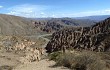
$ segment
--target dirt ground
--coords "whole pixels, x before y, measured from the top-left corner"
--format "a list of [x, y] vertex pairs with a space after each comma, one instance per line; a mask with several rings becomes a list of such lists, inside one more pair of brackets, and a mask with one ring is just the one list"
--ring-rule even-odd
[[20, 57], [24, 56], [23, 55], [22, 53], [22, 56], [20, 52], [19, 54], [14, 52], [0, 51], [0, 70], [69, 70], [69, 69], [62, 67], [52, 67], [56, 64], [55, 63], [54, 61], [50, 61], [47, 59], [42, 59], [42, 60], [38, 62], [38, 61], [26, 63], [24, 64], [20, 62]]
[[[22, 51], [7, 51], [3, 49], [4, 50], [0, 50], [0, 70], [69, 70], [69, 69], [62, 67], [52, 67], [56, 64], [55, 63], [54, 61], [50, 61], [47, 59], [43, 59], [39, 61], [30, 62], [22, 63], [21, 61], [21, 57], [23, 57], [26, 53]], [[45, 47], [47, 43], [47, 42], [50, 41], [42, 36], [37, 37], [40, 38], [41, 38], [46, 41], [47, 41], [46, 43], [41, 43], [41, 41], [36, 43], [39, 45], [37, 46], [44, 47]]]

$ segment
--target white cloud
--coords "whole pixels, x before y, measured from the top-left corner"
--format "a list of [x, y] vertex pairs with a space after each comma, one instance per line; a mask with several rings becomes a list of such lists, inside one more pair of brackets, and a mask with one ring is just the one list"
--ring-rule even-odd
[[9, 11], [7, 14], [15, 15], [19, 16], [30, 17], [42, 17], [46, 16], [44, 12], [46, 10], [50, 7], [42, 5], [34, 5], [28, 4], [24, 4], [22, 5], [17, 5], [10, 8], [8, 8], [8, 12]]
[[[61, 11], [57, 9], [55, 10], [56, 11], [52, 10], [52, 7], [43, 5], [36, 5], [28, 4], [24, 4], [22, 5], [18, 5], [8, 8], [8, 10], [7, 14], [16, 15], [18, 16], [29, 17], [33, 18], [38, 17], [80, 17], [84, 16], [99, 15], [110, 15], [110, 9], [100, 10], [85, 11], [79, 12], [74, 13], [76, 12], [65, 12], [65, 10], [63, 11]], [[0, 6], [1, 8], [3, 7], [1, 6]]]
[[3, 8], [3, 6], [0, 6], [0, 8]]
[[[66, 17], [66, 16], [73, 17], [81, 17], [86, 16], [99, 15], [110, 15], [110, 9], [104, 9], [106, 10], [102, 10], [92, 11], [87, 11], [75, 13], [65, 13], [61, 15], [63, 16], [61, 17]], [[64, 14], [65, 14], [67, 15], [65, 16]]]

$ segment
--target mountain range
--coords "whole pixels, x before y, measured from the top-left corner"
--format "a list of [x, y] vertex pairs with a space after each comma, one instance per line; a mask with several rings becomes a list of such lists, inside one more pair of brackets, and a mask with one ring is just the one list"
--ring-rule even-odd
[[[44, 32], [54, 32], [64, 28], [75, 27], [79, 27], [79, 26], [83, 27], [90, 26], [94, 24], [95, 24], [96, 20], [95, 22], [92, 18], [94, 17], [92, 16], [90, 20], [89, 18], [91, 17], [88, 17], [88, 20], [87, 17], [86, 17], [82, 19], [80, 18], [81, 19], [77, 18], [78, 19], [74, 18], [76, 19], [70, 18], [40, 18], [42, 19], [38, 18], [28, 18], [16, 16], [3, 14], [0, 14], [0, 35], [36, 35], [37, 33]], [[106, 16], [103, 16], [103, 20], [104, 18]], [[97, 18], [99, 17], [98, 15]], [[101, 16], [100, 18], [102, 18]]]
[[78, 19], [87, 19], [97, 21], [101, 21], [109, 17], [110, 17], [110, 15], [97, 15], [95, 16], [91, 16], [79, 17], [75, 18]]

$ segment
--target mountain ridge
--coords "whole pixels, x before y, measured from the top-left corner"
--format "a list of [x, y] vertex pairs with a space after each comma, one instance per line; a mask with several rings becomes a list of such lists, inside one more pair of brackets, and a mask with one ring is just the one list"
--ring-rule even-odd
[[92, 16], [88, 16], [80, 17], [76, 17], [76, 19], [87, 19], [94, 20], [98, 22], [103, 20], [109, 17], [110, 17], [110, 15], [96, 15]]

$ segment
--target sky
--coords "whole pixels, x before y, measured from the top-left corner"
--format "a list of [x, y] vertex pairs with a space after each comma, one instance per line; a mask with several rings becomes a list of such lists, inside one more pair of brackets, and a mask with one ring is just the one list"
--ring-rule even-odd
[[110, 0], [0, 0], [0, 14], [6, 14], [20, 16], [31, 18], [39, 18], [54, 17], [81, 17], [86, 16], [101, 15], [110, 15]]

